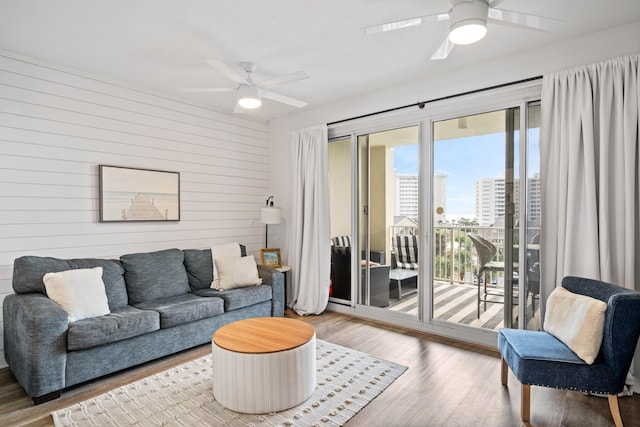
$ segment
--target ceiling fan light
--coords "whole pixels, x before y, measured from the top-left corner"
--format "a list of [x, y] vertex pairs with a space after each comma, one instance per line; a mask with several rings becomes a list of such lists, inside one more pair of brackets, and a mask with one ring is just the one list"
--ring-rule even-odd
[[481, 19], [469, 19], [455, 24], [450, 27], [449, 35], [448, 36], [450, 41], [455, 44], [461, 45], [474, 43], [482, 39], [487, 34], [486, 22]]
[[261, 106], [261, 100], [258, 98], [245, 97], [242, 97], [238, 99], [238, 104], [243, 108], [249, 109], [253, 109], [257, 108]]
[[470, 44], [478, 41], [486, 35], [487, 30], [488, 4], [488, 0], [459, 0], [454, 3], [449, 16], [450, 23], [448, 39], [455, 44]]
[[257, 108], [261, 106], [261, 96], [259, 88], [255, 86], [245, 86], [240, 87], [239, 92], [240, 92], [240, 96], [238, 100], [238, 105], [243, 108], [248, 109], [253, 109]]

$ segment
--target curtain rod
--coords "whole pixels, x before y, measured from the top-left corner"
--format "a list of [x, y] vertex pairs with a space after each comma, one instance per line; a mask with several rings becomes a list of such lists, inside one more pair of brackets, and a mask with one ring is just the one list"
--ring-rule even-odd
[[375, 112], [340, 120], [328, 123], [327, 126], [330, 126], [350, 121], [387, 113], [403, 109], [414, 107], [424, 108], [426, 104], [459, 97], [477, 93], [489, 90], [492, 90], [519, 84], [542, 79], [542, 76], [536, 76], [520, 80], [501, 84], [451, 95], [424, 101], [417, 102], [413, 104], [395, 107]]

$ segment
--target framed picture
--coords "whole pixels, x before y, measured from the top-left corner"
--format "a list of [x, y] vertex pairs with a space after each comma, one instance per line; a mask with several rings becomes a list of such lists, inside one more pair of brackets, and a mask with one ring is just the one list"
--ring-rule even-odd
[[174, 172], [132, 168], [104, 165], [99, 165], [99, 188], [100, 222], [168, 221], [180, 221], [180, 177], [178, 172]]
[[267, 266], [274, 268], [281, 268], [281, 257], [279, 248], [267, 248], [265, 249], [261, 249], [261, 264]]

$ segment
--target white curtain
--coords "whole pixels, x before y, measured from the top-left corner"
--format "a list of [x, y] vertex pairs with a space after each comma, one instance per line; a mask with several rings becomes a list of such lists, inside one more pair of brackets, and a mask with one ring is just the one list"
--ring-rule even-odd
[[328, 164], [328, 134], [326, 125], [320, 125], [292, 132], [293, 193], [292, 218], [288, 258], [292, 268], [292, 277], [291, 290], [287, 303], [298, 315], [319, 314], [325, 310], [329, 296], [330, 270], [330, 234]]
[[544, 300], [565, 275], [575, 275], [601, 280], [634, 289], [640, 278], [640, 194], [640, 175], [639, 106], [640, 94], [639, 55], [633, 55], [548, 75], [543, 78], [541, 108], [542, 112], [540, 145], [541, 157], [541, 182], [542, 198], [541, 270], [542, 295]]

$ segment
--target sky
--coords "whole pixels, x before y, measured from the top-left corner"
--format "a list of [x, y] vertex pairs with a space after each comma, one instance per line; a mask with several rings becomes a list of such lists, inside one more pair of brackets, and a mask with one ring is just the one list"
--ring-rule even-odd
[[[463, 217], [472, 220], [475, 216], [475, 190], [476, 180], [483, 178], [494, 178], [505, 173], [504, 133], [486, 135], [437, 141], [434, 147], [434, 170], [436, 174], [443, 174], [447, 176], [446, 182], [447, 194], [447, 219], [450, 220]], [[394, 167], [399, 174], [418, 174], [419, 159], [418, 144], [394, 147]], [[529, 154], [530, 159], [529, 164], [537, 166], [529, 171], [529, 176], [539, 172], [539, 166], [538, 129], [532, 129], [529, 138], [531, 146]], [[516, 177], [520, 167], [516, 164], [515, 171]]]
[[102, 169], [102, 179], [103, 191], [126, 192], [163, 193], [175, 194], [179, 192], [179, 174], [174, 172], [167, 172], [119, 167], [105, 166]]

